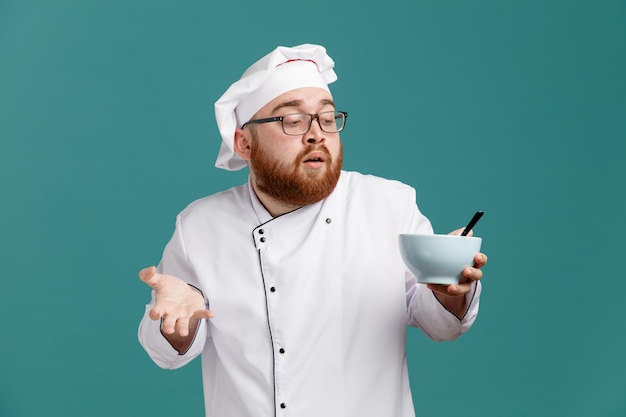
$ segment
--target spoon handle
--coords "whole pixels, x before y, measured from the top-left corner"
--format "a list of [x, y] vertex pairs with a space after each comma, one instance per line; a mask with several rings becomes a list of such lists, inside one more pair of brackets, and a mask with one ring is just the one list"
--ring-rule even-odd
[[477, 211], [467, 225], [461, 234], [461, 236], [466, 236], [476, 224], [481, 217], [483, 216], [484, 212], [482, 211]]

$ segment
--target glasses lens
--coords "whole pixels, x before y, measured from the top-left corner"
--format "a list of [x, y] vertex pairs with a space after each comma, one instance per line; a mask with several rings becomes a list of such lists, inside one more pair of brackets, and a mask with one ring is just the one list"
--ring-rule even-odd
[[310, 127], [311, 115], [298, 113], [284, 116], [282, 121], [283, 125], [283, 129], [286, 134], [293, 135], [298, 135], [306, 133]]
[[331, 112], [324, 112], [319, 114], [319, 122], [322, 130], [328, 133], [333, 133], [341, 131], [343, 129], [345, 120], [344, 114], [338, 111]]
[[[311, 115], [303, 113], [296, 113], [283, 116], [282, 121], [284, 132], [289, 135], [301, 135], [307, 133], [311, 127], [312, 119]], [[317, 117], [320, 126], [323, 131], [327, 133], [333, 133], [340, 132], [345, 127], [345, 114], [338, 111], [321, 112]]]

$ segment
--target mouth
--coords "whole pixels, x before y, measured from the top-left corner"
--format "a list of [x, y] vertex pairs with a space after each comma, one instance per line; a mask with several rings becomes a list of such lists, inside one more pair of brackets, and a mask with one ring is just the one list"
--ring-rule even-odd
[[316, 152], [312, 152], [305, 156], [303, 162], [306, 164], [318, 164], [323, 163], [326, 161], [326, 157], [324, 153], [325, 152], [318, 151], [314, 151]]

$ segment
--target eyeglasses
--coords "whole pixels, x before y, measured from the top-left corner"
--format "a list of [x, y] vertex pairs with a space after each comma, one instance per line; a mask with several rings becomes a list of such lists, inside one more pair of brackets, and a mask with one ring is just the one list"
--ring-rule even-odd
[[344, 129], [348, 113], [341, 111], [328, 111], [317, 114], [297, 113], [268, 118], [250, 120], [242, 125], [242, 129], [251, 124], [258, 124], [282, 121], [282, 129], [285, 134], [296, 136], [306, 134], [310, 129], [314, 119], [317, 121], [322, 131], [329, 133], [337, 133]]

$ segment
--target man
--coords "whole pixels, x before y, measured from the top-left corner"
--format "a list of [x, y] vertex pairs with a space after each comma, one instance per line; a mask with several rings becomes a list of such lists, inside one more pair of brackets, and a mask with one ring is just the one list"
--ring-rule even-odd
[[459, 286], [418, 285], [401, 260], [397, 241], [399, 233], [433, 233], [430, 223], [417, 209], [414, 189], [398, 182], [341, 170], [342, 150], [339, 132], [345, 127], [347, 114], [336, 110], [328, 85], [335, 80], [334, 63], [322, 46], [304, 44], [293, 48], [279, 47], [249, 68], [216, 103], [216, 116], [223, 141], [216, 165], [229, 171], [249, 166], [249, 183], [194, 202], [178, 215], [174, 235], [165, 249], [158, 271], [153, 266], [140, 271], [140, 278], [154, 290], [139, 329], [140, 342], [160, 367], [177, 369], [201, 354], [206, 413], [210, 417], [287, 416], [414, 417], [405, 352], [407, 325], [418, 327], [434, 340], [453, 340], [471, 326], [477, 314], [484, 254], [475, 255], [475, 266], [466, 268]]

